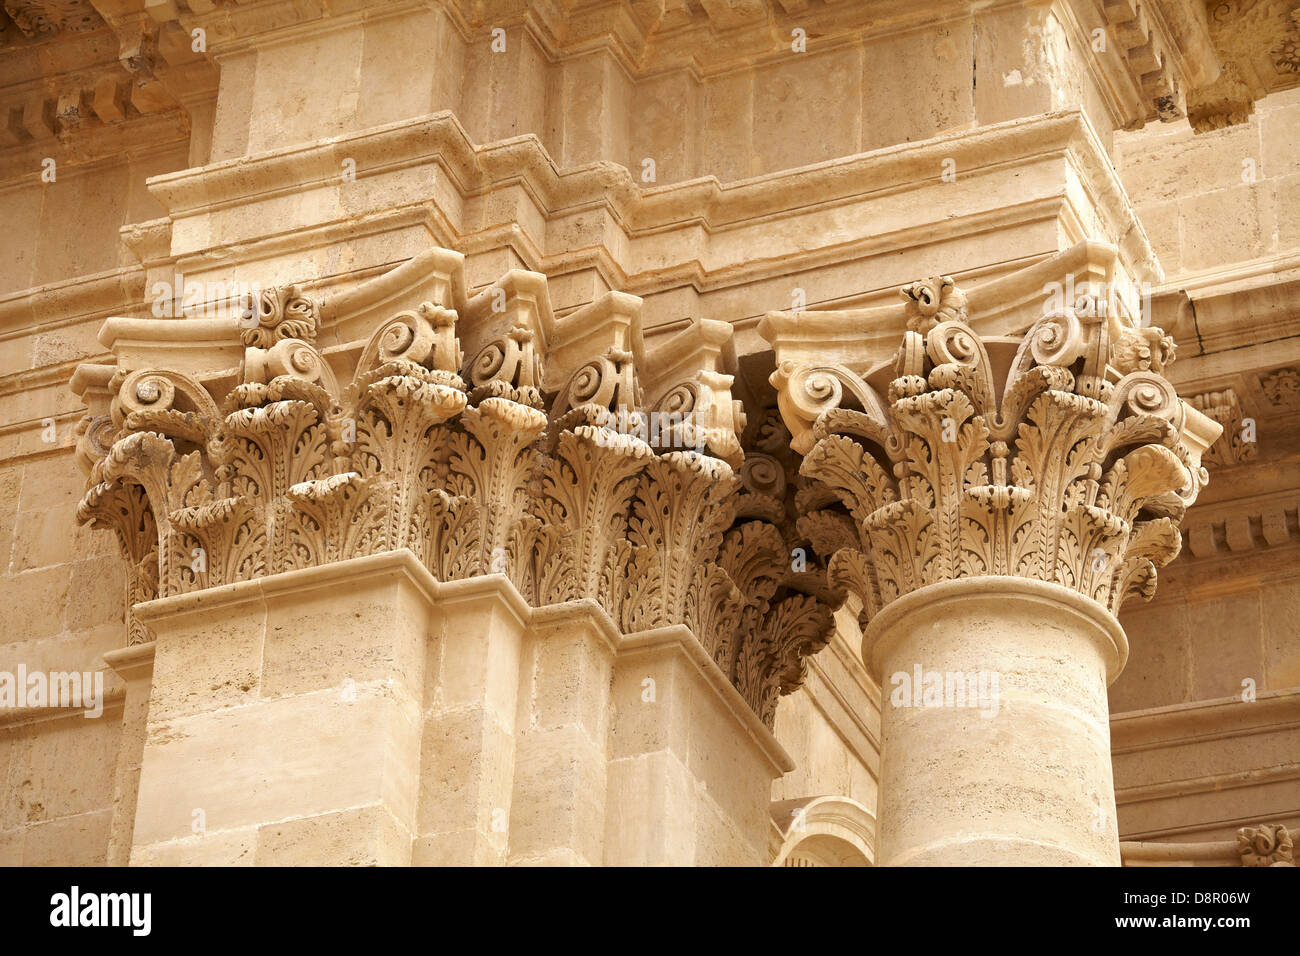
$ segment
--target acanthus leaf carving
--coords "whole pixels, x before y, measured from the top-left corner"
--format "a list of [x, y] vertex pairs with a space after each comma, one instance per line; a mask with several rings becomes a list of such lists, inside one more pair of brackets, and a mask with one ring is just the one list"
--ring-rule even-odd
[[[568, 323], [580, 346], [592, 342], [585, 362], [573, 344], [561, 342], [563, 377], [546, 386], [555, 323], [528, 310], [493, 321], [468, 363], [459, 343], [460, 314], [482, 307], [442, 292], [412, 308], [383, 313], [397, 280], [381, 275], [373, 297], [362, 288], [322, 302], [298, 285], [268, 289], [229, 332], [244, 361], [231, 369], [226, 358], [205, 370], [194, 354], [170, 368], [166, 360], [189, 346], [170, 341], [183, 322], [157, 322], [159, 366], [85, 372], [105, 393], [104, 414], [86, 418], [79, 445], [91, 477], [78, 518], [115, 531], [129, 567], [127, 601], [135, 603], [408, 547], [440, 582], [503, 573], [533, 605], [593, 599], [627, 632], [673, 624], [687, 626], [729, 680], [747, 680], [745, 698], [770, 725], [777, 698], [798, 683], [801, 656], [814, 651], [837, 594], [824, 582], [824, 559], [792, 571], [790, 546], [798, 539], [786, 512], [796, 470], [778, 420], [760, 436], [761, 450], [747, 463], [739, 436], [747, 423], [720, 363], [731, 334], [724, 322], [700, 325], [683, 342], [656, 352], [654, 407], [643, 407], [638, 323], [627, 321], [632, 297], [614, 297], [605, 330]], [[317, 350], [325, 322], [345, 323], [362, 337]], [[147, 631], [128, 617], [129, 641], [147, 641]], [[671, 425], [646, 434], [651, 415], [665, 415]]]
[[[858, 595], [863, 623], [894, 599], [930, 584], [979, 574], [1030, 577], [1071, 588], [1116, 611], [1127, 594], [1153, 594], [1156, 570], [1178, 553], [1177, 521], [1208, 478], [1199, 458], [1216, 436], [1219, 426], [1178, 397], [1162, 374], [1174, 356], [1173, 342], [1158, 329], [1130, 327], [1101, 309], [1059, 310], [1044, 315], [1014, 344], [1008, 339], [983, 339], [969, 323], [966, 299], [945, 276], [906, 286], [907, 324], [885, 397], [855, 372], [783, 362], [771, 378], [792, 431], [808, 435], [800, 474], [814, 483], [799, 499], [802, 527], [827, 554], [832, 583]], [[1000, 391], [993, 378], [995, 348], [1009, 369]], [[817, 401], [807, 402], [808, 381], [819, 374], [826, 385]], [[851, 395], [857, 408], [839, 407]], [[838, 511], [846, 524], [829, 520]]]

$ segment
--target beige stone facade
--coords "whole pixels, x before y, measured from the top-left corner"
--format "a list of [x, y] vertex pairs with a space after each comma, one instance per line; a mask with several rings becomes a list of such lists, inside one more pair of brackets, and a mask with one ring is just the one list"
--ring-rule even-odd
[[1300, 810], [1300, 0], [0, 0], [0, 865], [1289, 865]]

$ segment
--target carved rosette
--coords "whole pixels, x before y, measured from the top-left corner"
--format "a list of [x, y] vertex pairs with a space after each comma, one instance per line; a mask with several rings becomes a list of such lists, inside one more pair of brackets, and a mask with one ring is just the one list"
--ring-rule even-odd
[[1251, 867], [1294, 867], [1294, 846], [1293, 837], [1286, 827], [1278, 824], [1263, 824], [1258, 826], [1240, 828], [1237, 834], [1238, 850], [1242, 866]]
[[[831, 583], [858, 595], [863, 625], [887, 604], [923, 586], [970, 576], [1008, 575], [1055, 583], [1084, 594], [1114, 612], [1129, 594], [1153, 595], [1157, 570], [1179, 551], [1178, 523], [1208, 477], [1199, 457], [1220, 430], [1215, 423], [1179, 399], [1162, 373], [1173, 357], [1173, 343], [1157, 329], [1127, 327], [1117, 319], [1063, 312], [1042, 317], [1018, 343], [982, 338], [966, 321], [964, 297], [943, 277], [904, 288], [911, 312], [884, 396], [850, 369], [782, 367], [772, 377], [793, 415], [792, 428], [807, 428], [810, 395], [788, 396], [789, 389], [813, 387], [816, 409], [800, 473], [814, 481], [800, 496], [800, 527], [827, 561]], [[1009, 369], [999, 382], [994, 366]]]
[[[657, 370], [654, 407], [643, 407], [639, 343], [607, 334], [586, 362], [568, 360], [563, 380], [550, 379], [544, 325], [522, 313], [468, 357], [460, 350], [457, 310], [430, 301], [376, 323], [368, 338], [321, 353], [315, 345], [325, 306], [296, 287], [265, 290], [231, 330], [243, 348], [242, 366], [195, 375], [170, 368], [119, 370], [107, 380], [109, 415], [86, 420], [80, 454], [91, 474], [79, 520], [115, 530], [129, 565], [127, 607], [143, 601], [399, 548], [410, 548], [440, 581], [503, 573], [535, 607], [588, 598], [598, 602], [625, 632], [686, 624], [763, 720], [772, 723], [778, 698], [798, 686], [805, 656], [825, 643], [832, 625], [830, 608], [791, 587], [789, 548], [773, 522], [784, 514], [784, 503], [736, 493], [785, 483], [762, 456], [746, 464], [736, 430], [744, 421], [729, 393], [731, 378], [716, 367], [679, 362]], [[676, 426], [647, 441], [641, 425], [665, 411]], [[132, 622], [130, 641], [148, 641], [147, 631]], [[181, 323], [159, 323], [164, 338]]]

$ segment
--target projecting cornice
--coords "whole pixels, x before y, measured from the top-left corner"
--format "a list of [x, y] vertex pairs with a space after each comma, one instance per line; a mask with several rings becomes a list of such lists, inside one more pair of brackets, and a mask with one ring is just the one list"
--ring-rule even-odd
[[1211, 41], [1222, 64], [1222, 70], [1214, 80], [1191, 91], [1188, 97], [1188, 119], [1198, 132], [1244, 122], [1253, 114], [1255, 102], [1269, 93], [1291, 88], [1300, 83], [1300, 0], [1210, 0], [1206, 5]]
[[724, 184], [713, 175], [649, 189], [636, 183], [626, 168], [610, 161], [560, 169], [536, 136], [528, 135], [481, 145], [474, 144], [456, 116], [449, 112], [150, 178], [149, 190], [175, 220], [208, 210], [339, 184], [341, 158], [355, 159], [358, 180], [439, 159], [464, 199], [509, 179], [521, 177], [548, 213], [597, 201], [606, 205], [632, 233], [692, 220], [712, 229], [781, 212], [790, 208], [789, 189], [794, 178], [805, 184], [799, 193], [821, 204], [867, 194], [892, 193], [926, 180], [939, 180], [944, 159], [951, 159], [959, 177], [1002, 167], [1014, 167], [1044, 155], [1068, 159], [1108, 219], [1130, 226], [1131, 212], [1119, 177], [1083, 113], [1071, 110], [989, 125], [975, 130], [892, 146], [816, 164]]
[[[465, 56], [497, 34], [528, 38], [541, 59], [552, 65], [608, 53], [614, 70], [632, 83], [685, 70], [697, 82], [788, 60], [800, 36], [821, 52], [866, 48], [912, 35], [926, 52], [926, 30], [970, 44], [998, 25], [998, 12], [1022, 5], [1019, 0], [1001, 2], [873, 0], [872, 4], [804, 0], [594, 1], [576, 11], [557, 1], [509, 0], [486, 6], [466, 0], [371, 0], [341, 6], [272, 0], [255, 3], [198, 0], [9, 0], [0, 32], [0, 54], [8, 81], [0, 90], [0, 151], [11, 152], [3, 166], [19, 173], [55, 144], [76, 159], [103, 157], [130, 140], [158, 142], [156, 129], [137, 130], [143, 117], [170, 117], [175, 139], [188, 134], [190, 121], [205, 127], [216, 92], [219, 62], [398, 17], [437, 10]], [[1008, 74], [1027, 69], [1059, 39], [1065, 60], [1035, 82], [1059, 87], [1051, 101], [1102, 103], [1105, 111], [1094, 114], [1099, 126], [1131, 128], [1153, 120], [1189, 117], [1198, 130], [1243, 120], [1265, 93], [1295, 84], [1300, 66], [1297, 0], [1233, 0], [1211, 4], [1208, 18], [1200, 0], [1055, 0], [1041, 24], [1024, 28], [1044, 46], [1035, 54], [1006, 62]], [[206, 153], [208, 139], [198, 135], [195, 156]], [[1082, 99], [1077, 85], [1085, 78], [1090, 90]], [[1008, 114], [996, 111], [975, 124]]]
[[[652, 188], [640, 187], [624, 167], [604, 162], [560, 170], [533, 135], [476, 147], [451, 113], [152, 178], [149, 188], [169, 218], [123, 235], [151, 270], [151, 280], [229, 271], [237, 254], [244, 265], [295, 255], [295, 251], [388, 231], [413, 228], [469, 254], [510, 247], [530, 269], [554, 275], [594, 266], [608, 285], [642, 296], [687, 284], [705, 290], [789, 275], [821, 265], [869, 256], [950, 243], [1002, 229], [1023, 234], [1022, 255], [1054, 254], [1063, 235], [1069, 245], [1091, 237], [1118, 245], [1124, 274], [1139, 282], [1159, 277], [1155, 256], [1104, 150], [1081, 112], [1066, 112], [996, 125], [726, 184], [710, 177]], [[299, 254], [286, 277], [311, 269]], [[339, 176], [346, 159], [355, 163], [355, 181]], [[945, 161], [957, 164], [954, 181], [942, 179]]]
[[394, 16], [413, 10], [435, 8], [444, 12], [464, 39], [481, 38], [494, 29], [526, 32], [550, 61], [560, 61], [600, 50], [613, 54], [624, 72], [634, 77], [685, 67], [700, 75], [721, 72], [765, 56], [788, 52], [796, 26], [821, 45], [835, 45], [869, 36], [890, 35], [967, 16], [974, 5], [970, 0], [938, 0], [922, 5], [910, 0], [874, 0], [871, 4], [821, 0], [592, 0], [577, 10], [563, 0], [494, 0], [489, 5], [471, 0], [363, 0], [338, 11], [288, 0], [267, 0], [253, 5], [246, 0], [216, 6], [206, 0], [172, 0], [149, 5], [151, 12], [160, 22], [207, 29], [213, 47], [220, 55], [237, 54], [263, 42], [284, 42], [350, 22]]
[[177, 24], [161, 29], [142, 0], [5, 0], [0, 17], [0, 62], [5, 80], [0, 89], [0, 178], [39, 166], [31, 158], [51, 155], [83, 161], [106, 157], [144, 142], [154, 144], [187, 138], [190, 127], [187, 111], [196, 101], [214, 99], [218, 77], [215, 66], [192, 48], [192, 37]]

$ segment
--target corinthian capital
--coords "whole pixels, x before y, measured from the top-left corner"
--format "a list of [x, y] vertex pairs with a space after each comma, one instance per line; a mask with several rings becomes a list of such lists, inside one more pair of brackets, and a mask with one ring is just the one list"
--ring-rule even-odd
[[[791, 549], [773, 524], [750, 520], [758, 513], [780, 519], [783, 483], [761, 459], [744, 468], [744, 414], [733, 396], [731, 327], [699, 320], [651, 352], [641, 340], [639, 298], [613, 292], [559, 319], [551, 313], [545, 276], [514, 270], [479, 295], [468, 297], [458, 255], [431, 249], [394, 270], [331, 296], [294, 286], [268, 290], [239, 321], [109, 319], [106, 340], [130, 339], [137, 350], [107, 366], [84, 366], [76, 379], [89, 407], [79, 451], [90, 477], [79, 520], [116, 531], [128, 569], [128, 604], [398, 549], [408, 549], [441, 581], [501, 573], [535, 606], [592, 599], [627, 631], [685, 625], [765, 722], [773, 723], [778, 696], [799, 686], [803, 659], [827, 641], [833, 622], [816, 586], [789, 570]], [[129, 640], [147, 641], [147, 631], [131, 617]], [[736, 493], [742, 484], [766, 492], [746, 500]]]
[[[1178, 397], [1163, 372], [1172, 359], [1173, 342], [1158, 329], [1137, 327], [1086, 302], [1041, 317], [1020, 337], [979, 334], [966, 314], [964, 297], [945, 276], [906, 287], [901, 342], [893, 359], [868, 369], [829, 361], [783, 361], [771, 378], [799, 451], [806, 453], [799, 472], [814, 483], [801, 520], [828, 561], [832, 581], [860, 597], [864, 620], [906, 593], [936, 582], [983, 575], [1015, 576], [1059, 584], [1096, 600], [1113, 612], [1129, 594], [1153, 595], [1157, 569], [1175, 557], [1180, 547], [1179, 520], [1208, 478], [1200, 457], [1219, 434], [1221, 426]], [[791, 324], [774, 313], [761, 329], [775, 345]], [[799, 316], [804, 336], [818, 315]]]

